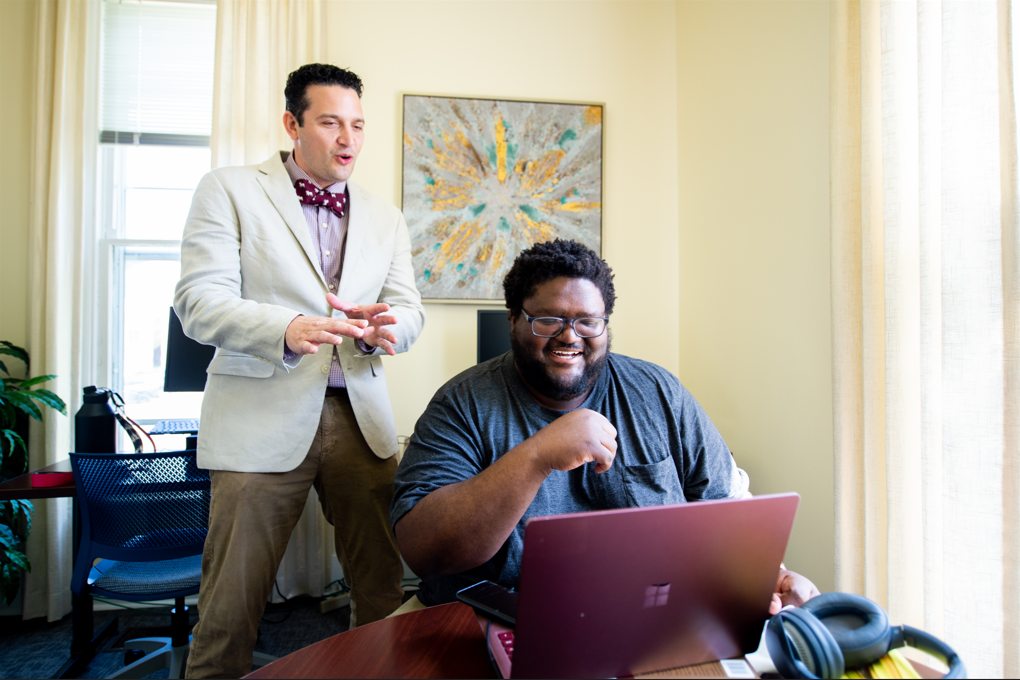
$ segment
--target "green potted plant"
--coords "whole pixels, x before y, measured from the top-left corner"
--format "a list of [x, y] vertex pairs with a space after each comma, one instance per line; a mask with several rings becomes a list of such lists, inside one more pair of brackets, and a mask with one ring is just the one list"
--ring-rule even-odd
[[[55, 378], [52, 374], [22, 379], [13, 377], [4, 362], [0, 361], [0, 408], [0, 482], [25, 473], [28, 468], [28, 454], [26, 442], [28, 417], [42, 422], [41, 406], [51, 408], [66, 416], [66, 406], [63, 400], [51, 391], [35, 387]], [[25, 500], [0, 501], [0, 597], [9, 606], [20, 591], [22, 569], [31, 572], [31, 566], [23, 550], [31, 528], [32, 503]], [[29, 370], [29, 355], [24, 349], [6, 341], [0, 341], [0, 355], [8, 355], [20, 360], [25, 366], [25, 375]]]

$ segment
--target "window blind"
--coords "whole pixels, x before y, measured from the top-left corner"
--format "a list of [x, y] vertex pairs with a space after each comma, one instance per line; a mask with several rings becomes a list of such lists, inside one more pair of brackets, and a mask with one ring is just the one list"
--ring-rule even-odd
[[130, 143], [208, 145], [211, 128], [216, 9], [215, 4], [146, 0], [104, 0], [103, 5], [103, 32], [101, 78], [101, 143]]

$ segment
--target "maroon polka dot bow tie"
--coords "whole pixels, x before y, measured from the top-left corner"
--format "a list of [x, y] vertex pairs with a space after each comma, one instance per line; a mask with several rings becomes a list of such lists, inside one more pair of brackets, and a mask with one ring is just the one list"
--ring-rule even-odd
[[334, 213], [341, 217], [343, 216], [347, 206], [347, 196], [346, 192], [335, 194], [328, 191], [317, 188], [312, 182], [304, 179], [300, 179], [295, 182], [295, 189], [301, 203], [320, 206], [331, 209]]

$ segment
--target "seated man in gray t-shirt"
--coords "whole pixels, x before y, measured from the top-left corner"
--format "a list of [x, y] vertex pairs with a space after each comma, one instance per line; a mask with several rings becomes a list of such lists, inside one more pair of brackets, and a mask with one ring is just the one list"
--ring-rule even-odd
[[[611, 268], [593, 252], [577, 242], [560, 240], [538, 244], [520, 254], [503, 282], [511, 323], [512, 351], [461, 373], [438, 390], [420, 419], [396, 475], [391, 517], [399, 547], [409, 567], [423, 579], [417, 597], [426, 607], [454, 601], [456, 591], [483, 580], [518, 586], [525, 524], [528, 517], [742, 496], [747, 493], [747, 477], [736, 466], [724, 440], [698, 403], [671, 373], [653, 364], [610, 352], [610, 335], [605, 329], [615, 301]], [[771, 608], [800, 603], [819, 593], [808, 579], [782, 568]]]

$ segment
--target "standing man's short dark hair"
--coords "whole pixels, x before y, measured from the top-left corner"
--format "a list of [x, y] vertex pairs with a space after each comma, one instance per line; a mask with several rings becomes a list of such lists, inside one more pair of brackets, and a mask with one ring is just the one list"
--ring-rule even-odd
[[355, 73], [327, 64], [308, 64], [289, 74], [282, 124], [294, 145], [258, 165], [212, 170], [197, 187], [181, 245], [181, 276], [173, 302], [188, 336], [217, 350], [208, 368], [198, 441], [198, 465], [211, 471], [212, 500], [202, 568], [199, 613], [187, 666], [187, 677], [241, 677], [250, 671], [258, 626], [292, 532], [315, 488], [326, 520], [332, 524], [336, 554], [350, 588], [351, 627], [381, 619], [401, 605], [403, 568], [388, 515], [397, 451], [396, 429], [381, 356], [407, 351], [421, 332], [425, 315], [414, 279], [408, 230], [399, 209], [351, 181], [365, 136], [361, 81]]
[[300, 126], [304, 124], [303, 115], [309, 105], [307, 94], [307, 87], [314, 85], [338, 85], [355, 91], [360, 99], [363, 92], [362, 80], [354, 72], [329, 64], [312, 63], [304, 65], [289, 74], [284, 92], [286, 103], [286, 110], [291, 112], [296, 118]]

